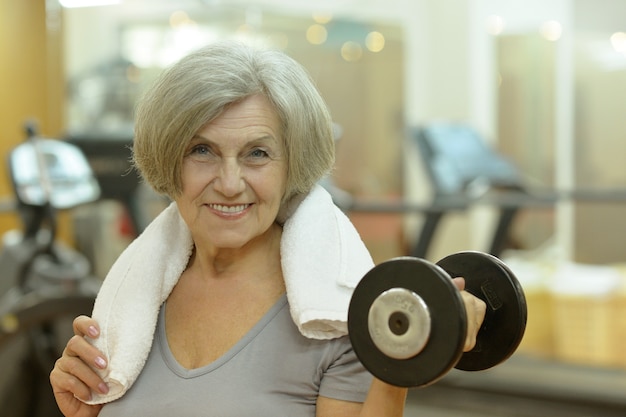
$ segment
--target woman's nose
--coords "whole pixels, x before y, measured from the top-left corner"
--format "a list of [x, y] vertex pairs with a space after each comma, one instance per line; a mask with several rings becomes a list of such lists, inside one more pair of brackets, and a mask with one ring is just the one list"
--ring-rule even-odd
[[226, 196], [232, 196], [236, 195], [244, 190], [245, 184], [240, 165], [236, 159], [224, 159], [222, 162], [216, 184], [216, 189]]

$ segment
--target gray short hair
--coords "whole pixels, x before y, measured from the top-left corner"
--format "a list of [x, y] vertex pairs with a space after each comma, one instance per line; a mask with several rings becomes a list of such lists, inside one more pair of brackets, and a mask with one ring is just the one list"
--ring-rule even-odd
[[308, 192], [314, 184], [330, 171], [334, 163], [334, 143], [331, 118], [327, 107], [310, 77], [303, 67], [283, 52], [258, 48], [234, 41], [223, 41], [209, 45], [190, 54], [165, 71], [140, 101], [136, 110], [135, 133], [133, 148], [133, 161], [143, 177], [157, 192], [176, 198], [182, 190], [181, 169], [185, 149], [189, 141], [200, 129], [220, 115], [226, 107], [253, 95], [261, 94], [267, 97], [274, 107], [282, 123], [282, 138], [287, 157], [288, 173], [285, 201], [297, 194]]

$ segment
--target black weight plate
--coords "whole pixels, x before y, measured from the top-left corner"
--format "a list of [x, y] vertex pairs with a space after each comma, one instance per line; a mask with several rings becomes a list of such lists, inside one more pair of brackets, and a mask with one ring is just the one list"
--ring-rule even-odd
[[[421, 259], [410, 257], [400, 257], [381, 263], [370, 270], [362, 279], [355, 290], [350, 303], [348, 314], [348, 330], [354, 351], [363, 364], [375, 377], [392, 385], [404, 387], [416, 387], [429, 385], [445, 375], [458, 361], [462, 353], [467, 329], [466, 316], [459, 313], [464, 307], [462, 298], [448, 275], [439, 267]], [[429, 339], [422, 351], [413, 357], [406, 359], [393, 359], [381, 352], [372, 341], [368, 326], [368, 316], [370, 307], [379, 295], [392, 288], [401, 288], [411, 290], [422, 298], [428, 307], [431, 319], [431, 331]]]
[[514, 274], [501, 260], [487, 253], [469, 251], [449, 255], [437, 263], [452, 277], [464, 277], [466, 282], [466, 290], [486, 302], [487, 307], [484, 321], [478, 334], [475, 348], [469, 352], [465, 352], [455, 367], [467, 371], [476, 371], [490, 368], [506, 360], [515, 352], [521, 341], [525, 330], [527, 317], [527, 309], [525, 297], [522, 288]]

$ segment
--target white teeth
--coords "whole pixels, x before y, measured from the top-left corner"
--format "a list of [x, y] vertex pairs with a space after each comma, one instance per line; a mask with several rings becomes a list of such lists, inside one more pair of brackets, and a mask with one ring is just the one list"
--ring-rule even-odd
[[246, 209], [248, 205], [243, 205], [227, 206], [216, 204], [211, 204], [210, 207], [215, 210], [227, 213], [235, 213], [240, 212]]

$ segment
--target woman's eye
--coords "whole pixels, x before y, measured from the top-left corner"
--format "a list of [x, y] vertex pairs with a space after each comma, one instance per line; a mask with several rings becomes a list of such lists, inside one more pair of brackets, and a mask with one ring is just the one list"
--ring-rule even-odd
[[264, 158], [268, 156], [268, 153], [262, 149], [256, 148], [258, 149], [254, 149], [250, 152], [250, 156], [254, 158]]
[[209, 147], [205, 145], [197, 145], [192, 148], [190, 153], [192, 154], [201, 155], [207, 155], [211, 152]]

